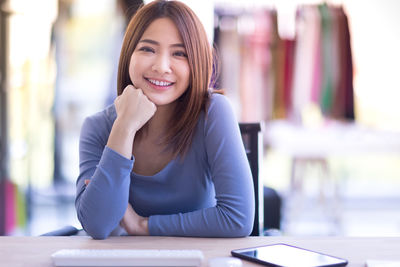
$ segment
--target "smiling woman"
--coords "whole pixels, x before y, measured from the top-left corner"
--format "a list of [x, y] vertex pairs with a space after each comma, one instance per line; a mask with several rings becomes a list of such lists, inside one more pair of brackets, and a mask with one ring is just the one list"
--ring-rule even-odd
[[[119, 96], [127, 85], [132, 84], [131, 77], [129, 70], [134, 51], [137, 47], [140, 41], [145, 39], [144, 32], [148, 33], [152, 30], [149, 26], [158, 19], [169, 20], [174, 26], [170, 31], [174, 32], [176, 40], [180, 46], [183, 45], [183, 51], [187, 55], [186, 59], [190, 69], [189, 84], [189, 89], [185, 94], [180, 97], [180, 100], [174, 109], [170, 129], [164, 137], [165, 142], [172, 146], [175, 154], [183, 154], [188, 147], [199, 115], [201, 110], [205, 108], [206, 101], [208, 98], [208, 90], [212, 73], [212, 52], [203, 26], [192, 10], [182, 3], [167, 4], [166, 1], [161, 1], [156, 8], [143, 8], [137, 15], [133, 17], [127, 28], [125, 35], [125, 39], [122, 47], [119, 65], [117, 90]], [[140, 134], [145, 128], [138, 132]], [[153, 4], [150, 3], [147, 7]]]
[[121, 51], [118, 74], [118, 95], [113, 104], [101, 112], [87, 118], [82, 126], [80, 142], [80, 174], [77, 181], [76, 207], [79, 220], [88, 234], [95, 238], [105, 238], [113, 233], [136, 235], [158, 235], [224, 237], [237, 237], [249, 235], [252, 229], [254, 216], [254, 196], [252, 178], [237, 122], [229, 102], [224, 96], [212, 93], [209, 88], [212, 74], [212, 53], [204, 28], [194, 13], [185, 5], [177, 1], [167, 1], [159, 0], [146, 5], [137, 12], [128, 25]]
[[160, 18], [153, 22], [144, 33], [132, 55], [129, 68], [129, 74], [132, 82], [136, 88], [141, 88], [147, 97], [160, 108], [164, 109], [168, 106], [174, 105], [175, 101], [185, 92], [189, 85], [190, 70], [185, 47], [178, 31], [174, 23], [168, 18]]

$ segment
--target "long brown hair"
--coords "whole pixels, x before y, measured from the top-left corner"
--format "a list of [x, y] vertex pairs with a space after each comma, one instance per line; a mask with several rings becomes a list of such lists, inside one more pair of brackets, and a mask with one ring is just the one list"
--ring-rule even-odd
[[213, 62], [212, 50], [207, 38], [203, 25], [191, 9], [181, 2], [175, 1], [156, 0], [144, 6], [138, 10], [129, 23], [125, 34], [120, 56], [118, 72], [117, 93], [119, 96], [127, 85], [132, 84], [129, 74], [129, 69], [130, 59], [132, 54], [144, 32], [153, 21], [160, 18], [169, 18], [174, 22], [181, 35], [186, 51], [190, 68], [190, 76], [189, 87], [181, 97], [177, 100], [177, 104], [170, 122], [170, 127], [167, 132], [164, 141], [168, 149], [172, 149], [174, 156], [178, 155], [183, 156], [191, 144], [199, 116], [202, 110], [206, 111], [206, 106], [209, 99], [209, 94], [208, 90], [213, 70], [212, 66]]

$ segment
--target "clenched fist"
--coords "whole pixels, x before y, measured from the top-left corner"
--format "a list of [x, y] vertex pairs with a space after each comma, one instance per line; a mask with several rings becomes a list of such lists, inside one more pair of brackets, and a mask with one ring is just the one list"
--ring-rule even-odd
[[124, 90], [122, 94], [116, 98], [114, 102], [117, 114], [117, 120], [124, 124], [127, 130], [133, 132], [137, 132], [149, 119], [153, 117], [157, 109], [154, 103], [150, 101], [141, 89], [137, 89], [132, 85], [128, 85]]

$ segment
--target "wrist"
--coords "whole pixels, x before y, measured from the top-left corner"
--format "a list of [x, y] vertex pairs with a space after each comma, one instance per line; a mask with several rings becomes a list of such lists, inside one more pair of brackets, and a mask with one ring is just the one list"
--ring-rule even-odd
[[114, 120], [113, 128], [117, 129], [119, 132], [133, 139], [137, 131], [137, 127], [136, 127], [122, 118], [118, 117], [117, 117], [115, 121]]
[[141, 228], [143, 235], [149, 235], [148, 224], [148, 222], [149, 218], [147, 217], [143, 217], [141, 221]]
[[128, 124], [124, 124], [121, 120], [116, 119], [112, 127], [109, 137], [108, 136], [107, 146], [120, 154], [128, 159], [131, 159], [132, 155], [132, 147], [136, 132], [132, 130], [125, 126]]
[[148, 217], [142, 217], [138, 215], [135, 213], [127, 213], [129, 214], [125, 214], [119, 225], [124, 228], [129, 235], [149, 235], [148, 226]]

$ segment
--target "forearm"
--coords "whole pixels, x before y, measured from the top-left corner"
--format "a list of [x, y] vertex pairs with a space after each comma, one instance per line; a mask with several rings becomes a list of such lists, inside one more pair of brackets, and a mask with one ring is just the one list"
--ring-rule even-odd
[[129, 159], [131, 159], [133, 142], [136, 132], [153, 116], [156, 111], [156, 107], [143, 93], [141, 89], [135, 89], [132, 85], [128, 85], [124, 90], [122, 94], [116, 98], [114, 102], [117, 114], [117, 117], [113, 125], [108, 139], [107, 146]]
[[120, 154], [128, 159], [130, 159], [132, 155], [132, 150], [133, 142], [136, 132], [131, 130], [127, 128], [125, 123], [121, 120], [117, 118], [114, 123], [109, 137], [108, 139], [107, 146]]
[[207, 237], [239, 237], [248, 236], [252, 230], [254, 218], [254, 210], [246, 209], [233, 211], [229, 208], [217, 205], [218, 206], [182, 214], [164, 215], [160, 215], [150, 216], [148, 224], [150, 235], [171, 236], [184, 236]]
[[[126, 209], [129, 197], [130, 172], [134, 161], [125, 159], [123, 156], [110, 149], [105, 148], [101, 159], [95, 171], [91, 177], [85, 177], [85, 171], [81, 174], [77, 184], [81, 191], [76, 200], [76, 206], [79, 220], [84, 228], [92, 237], [100, 239], [106, 238], [119, 223], [123, 216]], [[90, 178], [90, 184], [84, 185], [84, 178]]]

